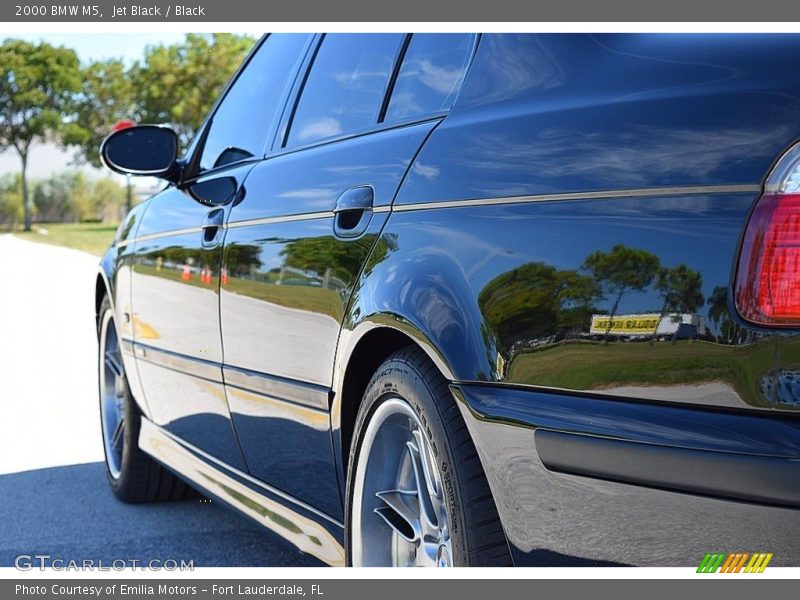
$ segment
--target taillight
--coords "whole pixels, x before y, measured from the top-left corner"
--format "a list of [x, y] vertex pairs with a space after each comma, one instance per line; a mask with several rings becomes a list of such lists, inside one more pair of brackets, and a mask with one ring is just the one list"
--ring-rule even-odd
[[735, 284], [735, 295], [736, 307], [742, 317], [755, 324], [774, 327], [800, 327], [800, 145], [796, 145], [781, 158], [767, 179], [764, 193], [757, 203], [748, 223], [739, 260]]

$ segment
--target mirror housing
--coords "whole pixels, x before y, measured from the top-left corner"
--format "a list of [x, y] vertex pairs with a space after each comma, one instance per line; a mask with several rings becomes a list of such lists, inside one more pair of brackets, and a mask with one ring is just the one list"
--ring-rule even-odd
[[188, 186], [189, 193], [193, 199], [207, 206], [223, 206], [235, 200], [239, 192], [239, 188], [237, 179], [233, 177], [218, 177], [211, 179], [197, 182]]
[[109, 135], [102, 143], [100, 149], [101, 158], [104, 164], [113, 171], [126, 175], [151, 176], [174, 181], [178, 170], [178, 139], [176, 134], [170, 127], [154, 125], [140, 125], [119, 130]]

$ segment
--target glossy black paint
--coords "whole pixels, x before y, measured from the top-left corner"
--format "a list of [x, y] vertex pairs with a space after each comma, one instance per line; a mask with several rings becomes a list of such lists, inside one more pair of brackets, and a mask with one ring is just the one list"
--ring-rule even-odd
[[[796, 509], [769, 506], [796, 488], [792, 476], [782, 485], [772, 475], [796, 471], [800, 430], [798, 418], [747, 416], [705, 409], [534, 392], [513, 387], [459, 385], [454, 391], [486, 470], [517, 565], [577, 566], [591, 564], [613, 564], [689, 566], [695, 556], [702, 557], [708, 548], [770, 548], [781, 565], [796, 565], [800, 557], [797, 541], [800, 528]], [[658, 457], [637, 455], [627, 472], [645, 471], [652, 480], [643, 486], [604, 480], [601, 474], [583, 476], [549, 470], [543, 463], [541, 441], [536, 432], [569, 432], [588, 439], [635, 443], [649, 450], [682, 452], [682, 466], [669, 472], [657, 471]], [[755, 461], [776, 461], [775, 465], [761, 464], [751, 474], [749, 488], [731, 490], [736, 494], [776, 492], [774, 497], [749, 502], [720, 500], [720, 491]], [[693, 479], [704, 482], [705, 494], [677, 492], [675, 482]], [[707, 469], [697, 456], [711, 461], [729, 460], [724, 469]]]
[[[389, 212], [372, 212], [389, 206], [415, 153], [434, 125], [434, 121], [337, 142], [301, 152], [285, 154], [261, 162], [246, 179], [247, 196], [232, 209], [226, 239], [220, 313], [226, 364], [283, 380], [308, 383], [330, 391], [340, 326], [354, 282], [377, 240]], [[339, 519], [343, 517], [336, 465], [330, 441], [327, 402], [310, 407], [296, 406], [298, 387], [288, 387], [284, 398], [229, 390], [228, 397], [240, 441], [252, 474]], [[337, 230], [343, 217], [341, 199], [347, 191], [369, 189], [370, 210], [364, 204], [356, 226], [363, 226], [363, 232], [355, 237]]]
[[[219, 289], [224, 223], [231, 204], [216, 207], [198, 203], [189, 191], [170, 187], [151, 199], [140, 222], [133, 248], [131, 295], [134, 309], [131, 318], [140, 380], [153, 422], [237, 469], [247, 470], [231, 421], [222, 378], [222, 345], [219, 314]], [[252, 165], [243, 165], [207, 177], [213, 179], [235, 180], [239, 190]], [[194, 186], [201, 185], [208, 180], [202, 177]]]
[[[711, 548], [769, 548], [778, 564], [799, 564], [797, 512], [760, 498], [736, 503], [725, 493], [631, 479], [624, 483], [548, 470], [536, 454], [536, 428], [670, 449], [791, 460], [800, 459], [800, 337], [797, 330], [773, 331], [749, 327], [732, 310], [729, 287], [743, 229], [771, 164], [800, 136], [800, 81], [786, 65], [800, 59], [798, 36], [592, 35], [483, 35], [452, 111], [395, 125], [383, 124], [299, 148], [280, 148], [314, 51], [310, 51], [286, 96], [276, 140], [266, 157], [206, 173], [192, 184], [168, 188], [131, 213], [103, 262], [102, 284], [112, 295], [124, 337], [138, 354], [125, 357], [129, 374], [137, 369], [141, 386], [133, 392], [152, 420], [193, 445], [318, 511], [344, 522], [342, 497], [352, 421], [368, 371], [400, 344], [417, 343], [456, 387], [455, 395], [481, 457], [517, 564], [692, 564]], [[372, 189], [372, 209], [356, 205], [364, 232], [350, 238], [338, 227], [337, 201], [350, 190]]]

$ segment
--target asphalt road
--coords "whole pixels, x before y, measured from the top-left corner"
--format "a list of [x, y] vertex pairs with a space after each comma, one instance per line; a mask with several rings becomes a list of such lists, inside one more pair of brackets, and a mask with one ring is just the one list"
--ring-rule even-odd
[[97, 410], [93, 294], [98, 258], [78, 251], [25, 241], [9, 235], [0, 235], [0, 566], [13, 566], [16, 555], [40, 553], [67, 560], [192, 560], [195, 566], [317, 566], [317, 559], [301, 554], [269, 532], [263, 531], [239, 516], [201, 499], [151, 505], [125, 505], [114, 498], [105, 481]]

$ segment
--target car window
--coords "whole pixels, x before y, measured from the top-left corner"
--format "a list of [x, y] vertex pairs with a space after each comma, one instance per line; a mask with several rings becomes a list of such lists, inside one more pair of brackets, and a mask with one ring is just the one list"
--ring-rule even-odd
[[384, 121], [390, 121], [428, 114], [447, 109], [451, 107], [464, 76], [473, 45], [473, 34], [414, 34], [406, 51], [395, 85]]
[[200, 170], [207, 170], [244, 159], [264, 155], [267, 138], [273, 121], [282, 106], [282, 101], [294, 75], [309, 36], [305, 34], [271, 34], [260, 47], [228, 92], [214, 115], [200, 161]]
[[402, 34], [327, 34], [323, 40], [297, 105], [288, 138], [288, 145], [305, 144], [357, 130], [376, 123], [399, 48], [404, 38]]

